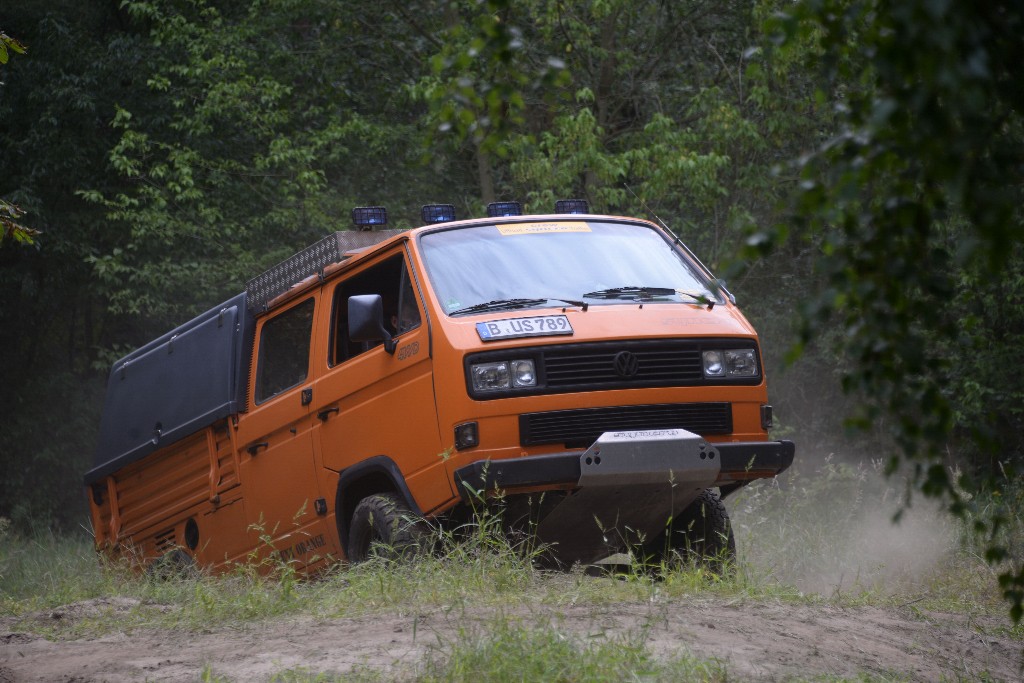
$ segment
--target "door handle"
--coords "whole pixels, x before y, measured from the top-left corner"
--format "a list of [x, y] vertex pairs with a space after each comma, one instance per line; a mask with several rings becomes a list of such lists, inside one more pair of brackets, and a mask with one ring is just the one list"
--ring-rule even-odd
[[326, 421], [332, 413], [340, 413], [340, 407], [332, 407], [319, 411], [316, 416], [322, 421]]
[[252, 456], [256, 456], [260, 449], [265, 449], [269, 447], [269, 442], [260, 442], [249, 446], [246, 450]]

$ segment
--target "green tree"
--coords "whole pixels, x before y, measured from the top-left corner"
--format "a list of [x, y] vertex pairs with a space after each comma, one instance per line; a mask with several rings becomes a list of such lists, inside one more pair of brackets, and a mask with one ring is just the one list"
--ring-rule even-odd
[[129, 101], [136, 76], [144, 72], [144, 50], [114, 4], [27, 0], [4, 7], [4, 28], [32, 47], [4, 65], [0, 96], [0, 144], [5, 168], [0, 177], [0, 196], [24, 210], [39, 234], [33, 238], [37, 248], [0, 248], [0, 349], [0, 385], [5, 387], [0, 446], [0, 514], [22, 525], [78, 525], [86, 508], [80, 477], [91, 457], [102, 398], [102, 381], [94, 367], [101, 349], [108, 353], [115, 343], [131, 343], [133, 321], [106, 316], [104, 301], [85, 258], [96, 250], [106, 248], [117, 237], [106, 232], [103, 211], [82, 201], [74, 192], [82, 186], [112, 188], [106, 157], [116, 138], [109, 126], [116, 101]]
[[[1023, 53], [1024, 12], [1014, 3], [890, 2], [882, 0], [806, 0], [772, 21], [784, 49], [814, 41], [813, 63], [822, 75], [819, 100], [836, 102], [842, 129], [800, 162], [801, 183], [795, 197], [792, 228], [754, 237], [764, 245], [790, 237], [814, 246], [816, 271], [827, 286], [804, 301], [802, 339], [807, 344], [838, 324], [838, 349], [849, 361], [843, 376], [844, 387], [865, 400], [854, 422], [863, 428], [886, 422], [902, 453], [892, 457], [892, 470], [907, 461], [922, 492], [947, 499], [953, 512], [965, 515], [979, 487], [999, 488], [999, 478], [978, 481], [969, 472], [954, 482], [941, 457], [951, 443], [971, 455], [993, 452], [1004, 468], [1022, 461], [1019, 408], [1000, 413], [1020, 397], [1019, 384], [1003, 364], [1017, 360], [1020, 351], [1022, 202], [1024, 191], [1024, 95], [1017, 74]], [[999, 576], [1016, 621], [1023, 615], [1024, 569], [1021, 556]], [[1010, 550], [997, 540], [1003, 514], [996, 510], [981, 524], [989, 539], [987, 558], [994, 563], [1008, 558]], [[999, 474], [996, 468], [975, 474]]]
[[[26, 213], [17, 206], [5, 200], [0, 197], [0, 226], [3, 230], [0, 234], [0, 246], [12, 241], [23, 244], [32, 244], [33, 238], [38, 232], [19, 223], [18, 220]], [[0, 65], [6, 64], [9, 60], [11, 51], [18, 54], [25, 54], [27, 50], [26, 46], [16, 39], [0, 30]]]
[[453, 139], [452, 150], [468, 139], [474, 147], [482, 196], [525, 199], [531, 211], [549, 211], [556, 198], [583, 197], [600, 211], [643, 214], [649, 206], [716, 264], [742, 236], [741, 227], [751, 220], [769, 221], [785, 183], [771, 174], [771, 166], [779, 157], [796, 155], [804, 139], [817, 133], [830, 114], [814, 103], [807, 80], [795, 87], [794, 70], [789, 64], [768, 64], [750, 50], [764, 6], [694, 0], [685, 3], [571, 2], [544, 0], [513, 4], [493, 1], [464, 4], [433, 61], [436, 72], [421, 83], [421, 91], [431, 103], [439, 140]]
[[247, 278], [330, 231], [347, 228], [347, 212], [354, 204], [411, 193], [417, 182], [407, 170], [415, 153], [415, 117], [406, 111], [400, 69], [387, 59], [402, 60], [402, 52], [380, 50], [388, 27], [384, 17], [342, 5], [292, 0], [259, 0], [223, 8], [198, 0], [180, 3], [128, 2], [123, 5], [134, 23], [148, 27], [149, 69], [146, 97], [140, 105], [119, 107], [112, 122], [121, 137], [109, 153], [110, 163], [126, 182], [117, 192], [85, 191], [82, 196], [104, 207], [111, 228], [121, 232], [116, 245], [90, 259], [96, 275], [105, 286], [112, 313], [149, 317], [169, 325], [214, 299], [242, 289]]

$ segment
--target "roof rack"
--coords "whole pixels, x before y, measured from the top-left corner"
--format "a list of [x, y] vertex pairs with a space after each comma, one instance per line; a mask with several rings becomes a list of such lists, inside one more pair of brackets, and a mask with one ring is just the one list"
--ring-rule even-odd
[[361, 250], [379, 243], [402, 232], [402, 230], [382, 230], [378, 231], [353, 231], [335, 232], [272, 267], [258, 276], [248, 281], [246, 285], [246, 299], [248, 309], [254, 313], [260, 313], [267, 310], [269, 302], [296, 284], [315, 274], [322, 274], [325, 267], [333, 263], [341, 262], [355, 251]]

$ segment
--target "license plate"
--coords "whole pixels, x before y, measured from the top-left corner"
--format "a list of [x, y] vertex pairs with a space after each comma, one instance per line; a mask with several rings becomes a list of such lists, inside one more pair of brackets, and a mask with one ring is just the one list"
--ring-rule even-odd
[[542, 316], [499, 320], [477, 323], [476, 328], [482, 341], [491, 341], [501, 339], [536, 336], [565, 335], [573, 335], [573, 330], [566, 315]]

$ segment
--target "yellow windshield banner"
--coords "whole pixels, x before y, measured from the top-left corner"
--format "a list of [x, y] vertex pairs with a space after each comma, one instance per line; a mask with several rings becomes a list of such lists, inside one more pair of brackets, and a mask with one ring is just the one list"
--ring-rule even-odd
[[505, 236], [529, 234], [558, 233], [569, 232], [592, 232], [586, 222], [578, 221], [551, 221], [553, 222], [526, 223], [496, 226], [500, 234]]

